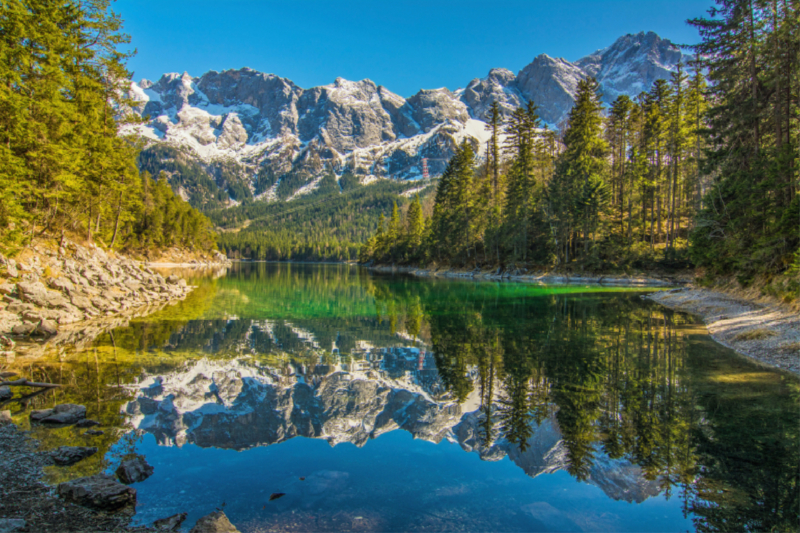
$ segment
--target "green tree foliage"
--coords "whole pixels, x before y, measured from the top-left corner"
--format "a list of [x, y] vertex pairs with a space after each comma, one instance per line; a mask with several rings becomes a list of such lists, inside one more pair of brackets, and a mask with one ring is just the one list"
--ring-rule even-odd
[[[688, 72], [681, 63], [670, 80], [660, 80], [635, 99], [620, 95], [608, 110], [603, 109], [597, 81], [589, 77], [578, 83], [575, 104], [560, 135], [541, 125], [534, 102], [513, 111], [503, 125], [498, 106], [491, 107], [487, 127], [491, 135], [486, 145], [482, 164], [476, 165], [471, 145], [461, 145], [440, 180], [428, 233], [417, 246], [405, 244], [403, 249], [384, 243], [378, 256], [373, 242], [360, 253], [361, 260], [418, 263], [435, 262], [457, 266], [497, 266], [509, 268], [519, 265], [573, 269], [681, 268], [690, 266], [687, 250], [689, 234], [697, 223], [694, 215], [706, 205], [711, 178], [704, 170], [707, 122], [706, 81], [699, 66]], [[505, 150], [498, 149], [501, 130], [505, 138]]]
[[360, 248], [377, 252], [388, 247], [388, 243], [374, 237], [381, 215], [390, 214], [395, 202], [398, 207], [396, 245], [399, 253], [404, 253], [406, 228], [402, 222], [401, 212], [408, 203], [408, 199], [401, 194], [420, 185], [381, 180], [365, 185], [358, 184], [358, 177], [345, 173], [337, 182], [333, 174], [323, 176], [315, 190], [288, 201], [269, 202], [264, 200], [246, 201], [235, 207], [210, 211], [209, 218], [224, 230], [219, 237], [219, 247], [233, 257], [261, 260], [348, 261], [357, 259], [370, 260]]
[[689, 22], [701, 32], [702, 42], [694, 47], [703, 68], [707, 70], [710, 82], [706, 92], [710, 94], [708, 144], [704, 171], [713, 178], [692, 234], [693, 258], [699, 264], [721, 273], [737, 273], [743, 282], [760, 273], [781, 271], [789, 266], [800, 242], [800, 198], [798, 194], [798, 148], [800, 140], [800, 104], [797, 97], [800, 86], [800, 6], [797, 1], [759, 0], [718, 0], [709, 19], [697, 18]]
[[12, 247], [32, 238], [37, 233], [67, 229], [83, 235], [89, 241], [99, 240], [113, 247], [137, 246], [142, 243], [141, 230], [150, 205], [162, 218], [159, 230], [167, 233], [147, 241], [157, 246], [176, 243], [208, 249], [213, 246], [213, 235], [205, 217], [185, 206], [168, 191], [161, 190], [157, 199], [147, 197], [147, 189], [164, 189], [140, 176], [136, 166], [137, 147], [117, 133], [128, 103], [125, 97], [129, 75], [124, 66], [127, 56], [118, 49], [130, 40], [121, 32], [122, 20], [109, 9], [110, 0], [4, 0], [0, 6], [0, 201], [0, 244]]

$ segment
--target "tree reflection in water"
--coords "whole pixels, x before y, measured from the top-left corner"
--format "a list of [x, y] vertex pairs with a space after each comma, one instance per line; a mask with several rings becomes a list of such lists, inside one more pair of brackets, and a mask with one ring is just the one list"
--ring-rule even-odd
[[[250, 363], [274, 376], [276, 386], [299, 387], [293, 373], [302, 374], [312, 396], [335, 368], [352, 369], [367, 363], [382, 366], [392, 378], [404, 375], [407, 367], [388, 368], [392, 347], [413, 345], [428, 351], [415, 370], [419, 384], [433, 400], [471, 406], [453, 429], [461, 445], [488, 458], [506, 454], [530, 475], [551, 471], [540, 455], [564, 453], [553, 462], [579, 480], [590, 480], [613, 460], [633, 464], [648, 483], [639, 496], [619, 496], [639, 501], [657, 491], [680, 500], [700, 531], [796, 531], [800, 504], [798, 470], [800, 463], [800, 389], [796, 379], [755, 366], [713, 343], [691, 318], [640, 299], [637, 293], [606, 293], [576, 288], [541, 288], [523, 285], [426, 281], [402, 277], [375, 277], [349, 267], [306, 267], [294, 265], [260, 266], [234, 271], [226, 277], [207, 281], [184, 303], [100, 336], [89, 349], [55, 348], [49, 360], [16, 363], [25, 374], [42, 381], [64, 382], [65, 390], [34, 398], [23, 408], [16, 406], [15, 415], [21, 421], [26, 409], [44, 407], [60, 401], [83, 402], [105, 427], [123, 427], [122, 408], [139, 393], [131, 386], [143, 377], [174, 373], [200, 357], [232, 362], [245, 355]], [[56, 443], [88, 444], [87, 437], [69, 428], [36, 437]], [[80, 465], [80, 472], [62, 471], [60, 477], [91, 473], [102, 468], [102, 453]], [[111, 430], [91, 443], [106, 452], [120, 437]], [[379, 360], [365, 361], [368, 344]], [[307, 424], [308, 437], [315, 435], [315, 424]]]
[[406, 301], [422, 302], [440, 378], [459, 400], [464, 401], [475, 386], [480, 389], [480, 443], [485, 449], [503, 438], [524, 453], [533, 430], [554, 412], [567, 453], [569, 473], [580, 480], [587, 479], [598, 451], [613, 459], [627, 458], [641, 467], [647, 480], [655, 480], [668, 499], [677, 492], [700, 531], [754, 530], [797, 530], [800, 513], [800, 489], [798, 471], [800, 463], [799, 388], [796, 378], [762, 370], [719, 347], [697, 328], [691, 318], [641, 300], [637, 295], [567, 294], [540, 295], [497, 298], [504, 290], [481, 290], [480, 285], [463, 288], [466, 297], [454, 298], [446, 283], [393, 282], [391, 291], [376, 289], [373, 293], [392, 324], [402, 323]]

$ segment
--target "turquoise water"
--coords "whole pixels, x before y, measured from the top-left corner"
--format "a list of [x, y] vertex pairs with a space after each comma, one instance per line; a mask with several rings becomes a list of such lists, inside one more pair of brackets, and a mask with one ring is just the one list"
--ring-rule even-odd
[[182, 512], [189, 512], [185, 531], [202, 515], [220, 508], [242, 532], [273, 531], [790, 531], [798, 528], [800, 450], [800, 388], [796, 379], [754, 365], [712, 341], [695, 319], [641, 299], [642, 291], [439, 280], [373, 274], [347, 265], [238, 264], [222, 278], [197, 278], [198, 289], [186, 301], [98, 338], [90, 347], [74, 347], [38, 364], [38, 372], [65, 377], [64, 399], [83, 402], [108, 430], [104, 459], [53, 476], [84, 476], [90, 468], [111, 470], [124, 455], [141, 454], [156, 468], [153, 476], [138, 485], [137, 524]]

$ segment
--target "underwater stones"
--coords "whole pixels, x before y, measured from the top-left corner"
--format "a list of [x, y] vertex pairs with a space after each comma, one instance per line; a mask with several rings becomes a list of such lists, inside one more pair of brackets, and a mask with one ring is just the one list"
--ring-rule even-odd
[[114, 510], [136, 503], [136, 490], [120, 483], [110, 476], [101, 473], [97, 475], [81, 478], [67, 482], [58, 485], [58, 495], [68, 501], [84, 506], [102, 510]]
[[199, 519], [195, 525], [190, 531], [190, 533], [240, 533], [238, 529], [230, 522], [224, 512], [220, 511], [215, 511]]
[[69, 446], [60, 446], [49, 453], [56, 465], [63, 466], [69, 466], [95, 454], [99, 449], [95, 447]]
[[116, 470], [117, 477], [125, 484], [130, 484], [143, 481], [152, 475], [154, 468], [146, 462], [143, 456], [137, 456], [123, 461]]
[[101, 424], [99, 422], [92, 419], [85, 419], [76, 423], [76, 427], [81, 428], [88, 428], [96, 426], [98, 426]]
[[0, 533], [12, 533], [25, 531], [27, 523], [24, 519], [16, 519], [0, 518]]
[[180, 525], [184, 522], [187, 516], [187, 513], [178, 513], [180, 514], [173, 515], [169, 517], [157, 520], [153, 524], [154, 528], [159, 531], [176, 531]]
[[86, 407], [82, 405], [72, 404], [61, 404], [51, 409], [31, 411], [30, 418], [33, 421], [45, 424], [56, 424], [63, 425], [74, 424], [84, 419], [86, 415]]

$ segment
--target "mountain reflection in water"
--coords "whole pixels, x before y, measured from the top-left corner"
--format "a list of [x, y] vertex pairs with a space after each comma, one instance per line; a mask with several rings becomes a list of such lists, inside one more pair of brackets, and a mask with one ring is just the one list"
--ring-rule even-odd
[[[320, 517], [311, 529], [409, 529], [582, 530], [603, 529], [792, 530], [798, 528], [800, 424], [798, 380], [746, 362], [710, 340], [693, 319], [641, 299], [636, 291], [424, 280], [405, 277], [373, 276], [351, 266], [239, 264], [224, 278], [204, 280], [194, 299], [98, 338], [93, 349], [103, 362], [95, 367], [97, 382], [116, 383], [113, 403], [119, 410], [114, 423], [153, 437], [132, 445], [127, 437], [111, 446], [110, 461], [135, 446], [153, 462], [167, 455], [152, 480], [141, 484], [139, 518], [143, 522], [187, 503], [157, 504], [148, 494], [164, 496], [164, 482], [182, 475], [171, 466], [206, 449], [248, 451], [235, 460], [245, 461], [235, 475], [246, 476], [268, 449], [291, 471], [315, 461], [296, 458], [292, 450], [309, 449], [301, 437], [326, 441], [340, 452], [312, 452], [343, 467], [318, 470], [295, 504], [291, 494], [264, 510], [232, 509], [227, 513], [242, 530], [303, 529], [293, 513], [307, 509]], [[446, 472], [448, 462], [470, 472], [474, 468], [448, 451], [473, 452], [490, 470], [476, 470], [468, 482], [487, 486], [475, 495], [508, 512], [485, 513], [469, 503], [435, 499], [428, 510], [411, 510], [398, 504], [409, 485], [396, 485], [386, 501], [355, 527], [356, 513], [368, 513], [352, 502], [368, 502], [387, 487], [362, 480], [360, 497], [347, 500], [345, 486], [355, 486], [360, 465], [381, 477], [389, 466], [375, 458], [394, 446], [407, 451], [393, 455], [398, 480], [410, 472], [403, 456], [421, 452], [426, 466], [412, 478], [432, 494], [456, 494], [463, 490], [434, 479], [436, 469]], [[597, 487], [612, 501], [640, 504], [621, 514], [579, 489], [579, 485]], [[551, 495], [514, 504], [516, 497], [538, 486]], [[338, 494], [329, 501], [307, 493], [315, 482]], [[448, 453], [434, 460], [426, 456], [425, 440]], [[343, 469], [350, 450], [344, 442], [358, 447], [348, 474]], [[563, 474], [574, 480], [560, 497], [551, 486], [566, 483]], [[78, 386], [68, 393], [93, 408]], [[506, 462], [528, 479], [528, 485], [505, 469]], [[219, 502], [203, 501], [195, 506], [212, 510]], [[40, 371], [52, 378], [54, 369], [41, 362]], [[413, 437], [413, 443], [395, 437], [397, 430]], [[72, 374], [94, 371], [75, 363]], [[445, 520], [435, 508], [454, 515]], [[347, 513], [347, 527], [336, 521]]]

